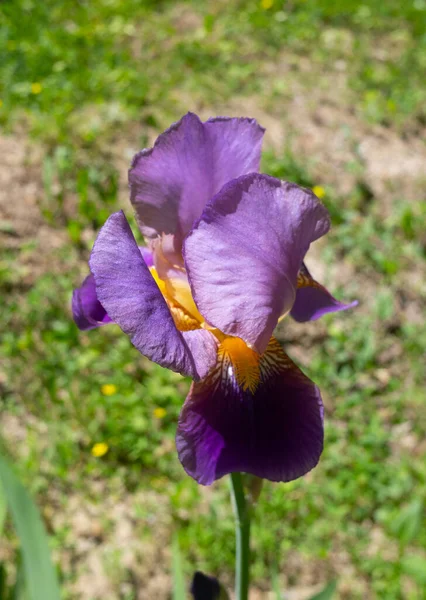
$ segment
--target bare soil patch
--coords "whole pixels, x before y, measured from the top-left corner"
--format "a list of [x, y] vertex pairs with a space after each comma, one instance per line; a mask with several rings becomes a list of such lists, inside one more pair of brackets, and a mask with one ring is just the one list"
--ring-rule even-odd
[[15, 258], [14, 268], [18, 273], [17, 281], [21, 287], [30, 285], [43, 273], [54, 271], [59, 265], [56, 258], [58, 250], [64, 246], [69, 240], [66, 232], [48, 225], [40, 212], [43, 195], [42, 172], [42, 162], [43, 150], [28, 140], [23, 134], [12, 136], [0, 136], [0, 246], [2, 253], [10, 250]]

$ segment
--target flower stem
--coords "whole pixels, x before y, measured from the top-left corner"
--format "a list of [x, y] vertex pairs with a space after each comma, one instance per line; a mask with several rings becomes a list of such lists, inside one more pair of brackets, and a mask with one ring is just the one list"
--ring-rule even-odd
[[236, 520], [236, 564], [235, 597], [236, 600], [248, 600], [249, 582], [250, 552], [250, 510], [245, 496], [242, 477], [241, 473], [231, 473], [231, 487], [232, 499]]

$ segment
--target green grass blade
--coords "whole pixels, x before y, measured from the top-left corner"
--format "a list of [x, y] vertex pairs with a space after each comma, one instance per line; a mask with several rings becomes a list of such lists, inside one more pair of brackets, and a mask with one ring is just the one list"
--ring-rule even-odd
[[177, 535], [173, 538], [172, 555], [172, 563], [173, 585], [173, 600], [186, 600], [187, 596], [181, 555], [180, 550], [179, 543]]
[[323, 590], [317, 594], [316, 594], [309, 599], [311, 600], [331, 600], [333, 597], [336, 589], [337, 581], [333, 580], [325, 586]]
[[36, 506], [23, 486], [14, 474], [4, 457], [0, 455], [0, 477], [16, 531], [20, 541], [25, 581], [29, 600], [60, 600], [59, 587], [54, 566], [51, 561], [46, 532]]
[[5, 564], [6, 563], [2, 562], [0, 564], [0, 600], [8, 600], [7, 587], [7, 573], [6, 569]]
[[[7, 513], [7, 499], [2, 486], [1, 481], [0, 482], [0, 536], [2, 535], [5, 522]], [[2, 600], [1, 598], [0, 596], [0, 600]]]
[[279, 575], [278, 567], [276, 565], [272, 573], [272, 583], [274, 595], [275, 600], [282, 600], [282, 596], [280, 588]]
[[10, 600], [27, 600], [28, 596], [26, 592], [25, 574], [22, 562], [22, 558], [19, 556], [19, 561], [17, 567], [16, 581], [13, 589], [10, 594]]

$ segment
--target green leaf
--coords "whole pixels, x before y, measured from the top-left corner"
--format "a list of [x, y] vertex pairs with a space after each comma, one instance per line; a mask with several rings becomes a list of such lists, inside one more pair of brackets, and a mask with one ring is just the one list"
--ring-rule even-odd
[[211, 33], [213, 30], [216, 18], [213, 14], [207, 14], [204, 18], [204, 28], [207, 33]]
[[309, 599], [311, 600], [330, 600], [333, 598], [335, 590], [336, 590], [337, 582], [333, 580], [326, 585], [322, 591], [317, 594], [316, 594]]
[[280, 588], [279, 575], [277, 566], [273, 569], [272, 578], [272, 583], [274, 595], [276, 600], [282, 600], [282, 596]]
[[404, 507], [393, 522], [391, 528], [393, 533], [398, 537], [402, 544], [406, 545], [411, 541], [416, 538], [421, 528], [422, 517], [423, 513], [423, 503], [422, 499], [415, 499], [414, 501]]
[[420, 586], [426, 586], [426, 559], [421, 556], [412, 554], [410, 555], [406, 555], [402, 560], [402, 568], [404, 573], [416, 581]]
[[[7, 514], [7, 499], [2, 486], [1, 481], [0, 482], [0, 536], [2, 535], [6, 518]], [[0, 596], [0, 600], [2, 600], [1, 598]]]
[[173, 585], [173, 600], [186, 600], [186, 589], [181, 555], [180, 550], [179, 543], [177, 535], [173, 538], [172, 555], [172, 563]]
[[25, 581], [29, 600], [60, 600], [59, 587], [54, 566], [51, 561], [47, 537], [38, 509], [23, 486], [12, 471], [4, 457], [0, 455], [0, 480], [3, 485], [3, 489], [7, 499], [13, 522], [20, 541]]
[[28, 596], [25, 583], [25, 576], [24, 569], [22, 563], [21, 557], [19, 557], [17, 567], [16, 581], [13, 589], [10, 594], [10, 600], [27, 600]]
[[7, 573], [6, 568], [4, 562], [0, 562], [0, 600], [7, 600], [8, 596], [7, 589]]

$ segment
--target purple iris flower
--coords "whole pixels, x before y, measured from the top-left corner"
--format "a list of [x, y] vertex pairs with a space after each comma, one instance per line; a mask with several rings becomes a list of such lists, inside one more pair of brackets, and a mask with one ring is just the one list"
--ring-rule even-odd
[[188, 474], [205, 486], [231, 472], [245, 472], [274, 481], [288, 481], [298, 478], [317, 465], [323, 446], [323, 409], [319, 388], [293, 364], [273, 335], [277, 322], [289, 314], [299, 322], [315, 319], [328, 312], [343, 310], [353, 305], [340, 303], [310, 275], [303, 261], [311, 243], [327, 233], [330, 225], [328, 212], [310, 190], [258, 173], [264, 131], [254, 119], [218, 117], [204, 122], [190, 112], [160, 136], [153, 147], [136, 154], [129, 173], [131, 199], [140, 228], [148, 242], [148, 248], [139, 248], [122, 210], [110, 216], [97, 237], [89, 262], [91, 273], [73, 295], [73, 318], [82, 330], [112, 322], [118, 324], [141, 353], [161, 365], [195, 379], [180, 415], [176, 439], [179, 458]]

